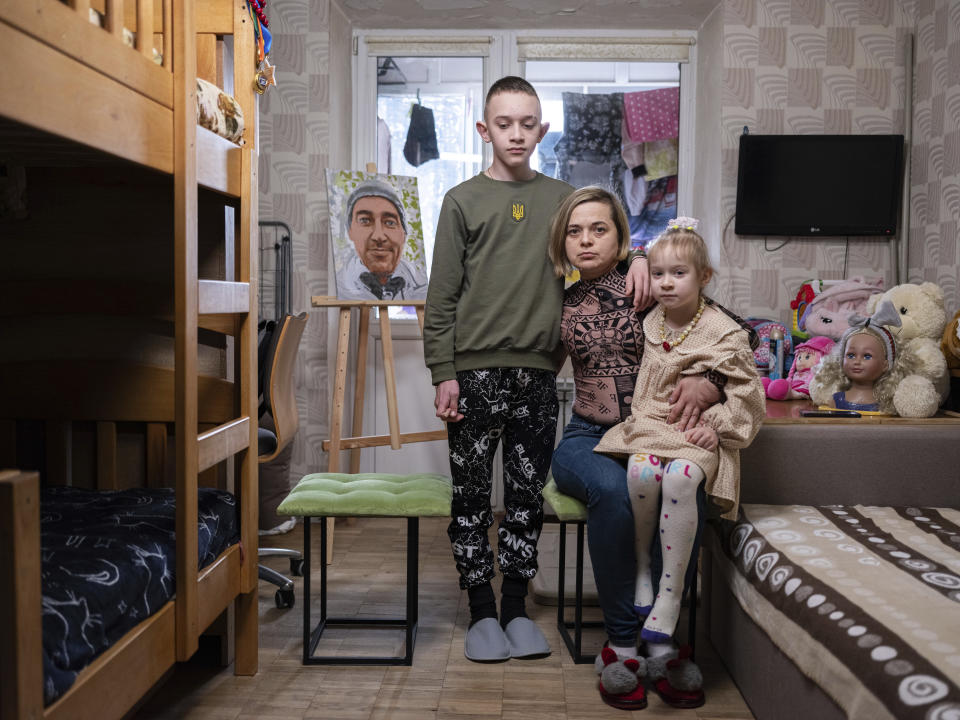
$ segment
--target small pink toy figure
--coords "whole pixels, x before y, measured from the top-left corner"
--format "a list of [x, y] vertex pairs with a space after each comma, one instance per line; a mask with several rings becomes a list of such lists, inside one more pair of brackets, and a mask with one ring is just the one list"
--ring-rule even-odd
[[829, 353], [835, 343], [831, 338], [824, 336], [815, 336], [796, 347], [795, 354], [795, 359], [786, 379], [777, 379], [761, 378], [768, 398], [776, 400], [809, 399], [809, 385], [813, 375], [814, 369], [824, 355]]

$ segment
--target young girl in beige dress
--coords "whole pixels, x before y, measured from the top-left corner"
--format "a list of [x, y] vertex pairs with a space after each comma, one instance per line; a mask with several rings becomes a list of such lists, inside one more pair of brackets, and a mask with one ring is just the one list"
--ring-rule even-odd
[[[765, 399], [746, 331], [731, 318], [707, 304], [702, 291], [713, 275], [707, 248], [692, 219], [678, 217], [647, 251], [653, 294], [658, 303], [644, 318], [645, 348], [631, 404], [631, 416], [605, 433], [595, 451], [628, 457], [627, 480], [636, 527], [637, 559], [635, 610], [644, 620], [641, 635], [651, 657], [670, 651], [680, 610], [682, 589], [697, 525], [696, 491], [703, 482], [708, 496], [726, 517], [736, 516], [739, 491], [739, 449], [748, 445], [757, 433], [765, 412]], [[699, 426], [684, 433], [666, 422], [670, 395], [680, 378], [704, 374], [711, 370], [727, 377], [723, 401], [707, 409]], [[660, 535], [664, 565], [655, 598], [648, 552], [656, 534]]]

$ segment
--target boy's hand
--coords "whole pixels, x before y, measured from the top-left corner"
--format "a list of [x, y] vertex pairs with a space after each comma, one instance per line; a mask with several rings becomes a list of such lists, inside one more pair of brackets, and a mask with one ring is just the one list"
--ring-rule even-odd
[[625, 285], [625, 294], [633, 297], [633, 306], [635, 311], [644, 310], [651, 306], [654, 302], [651, 292], [651, 286], [647, 258], [643, 257], [631, 262], [628, 269]]
[[667, 423], [672, 424], [679, 421], [678, 429], [684, 432], [695, 427], [703, 411], [720, 401], [720, 392], [714, 384], [702, 376], [688, 376], [681, 379], [675, 387], [669, 398], [670, 407], [667, 418]]
[[436, 416], [446, 422], [457, 422], [463, 419], [463, 414], [459, 413], [458, 409], [459, 393], [459, 384], [457, 380], [450, 380], [439, 383], [436, 387], [435, 405], [436, 411]]
[[709, 451], [716, 449], [718, 442], [718, 435], [714, 429], [705, 425], [700, 425], [685, 433], [686, 440], [691, 443]]

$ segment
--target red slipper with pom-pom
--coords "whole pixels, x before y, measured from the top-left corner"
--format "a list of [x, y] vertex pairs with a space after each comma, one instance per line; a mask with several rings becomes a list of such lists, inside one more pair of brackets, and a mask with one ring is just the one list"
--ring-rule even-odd
[[598, 687], [601, 697], [605, 703], [618, 709], [627, 710], [640, 710], [647, 707], [646, 693], [642, 684], [629, 693], [619, 694], [608, 693], [603, 687], [602, 682], [598, 682]]
[[660, 678], [652, 679], [654, 689], [663, 702], [675, 708], [682, 709], [690, 709], [702, 706], [705, 702], [705, 696], [702, 687], [702, 674], [697, 666], [690, 658], [691, 650], [690, 646], [684, 646], [679, 649], [677, 657], [668, 661], [666, 665], [666, 675]]
[[666, 704], [679, 709], [689, 709], [701, 707], [705, 702], [705, 696], [702, 688], [694, 691], [687, 691], [679, 690], [671, 686], [669, 682], [665, 677], [655, 683], [654, 687], [658, 695]]
[[631, 658], [621, 661], [613, 650], [605, 646], [601, 651], [600, 657], [603, 667], [598, 685], [598, 689], [602, 699], [606, 704], [619, 709], [628, 710], [640, 710], [647, 706], [646, 692], [641, 676], [645, 671], [645, 663], [642, 673], [640, 660], [636, 658]]

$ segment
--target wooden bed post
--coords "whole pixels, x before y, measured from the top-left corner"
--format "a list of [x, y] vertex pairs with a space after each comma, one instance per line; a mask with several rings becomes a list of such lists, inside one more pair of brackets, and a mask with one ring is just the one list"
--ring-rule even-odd
[[236, 643], [235, 674], [254, 675], [258, 669], [258, 549], [259, 465], [255, 449], [258, 445], [257, 340], [258, 246], [258, 176], [257, 121], [258, 105], [253, 83], [256, 48], [253, 30], [245, 0], [234, 0], [233, 36], [234, 40], [234, 96], [243, 110], [245, 119], [244, 144], [241, 150], [239, 228], [235, 235], [238, 243], [236, 280], [249, 283], [249, 312], [240, 319], [240, 332], [236, 348], [241, 361], [237, 381], [240, 385], [240, 414], [249, 417], [250, 442], [247, 450], [239, 456], [240, 482], [241, 541], [246, 551], [241, 569], [240, 590], [236, 603], [235, 639]]
[[0, 635], [0, 718], [38, 719], [43, 717], [43, 689], [41, 613], [39, 478], [37, 473], [25, 473], [13, 470], [0, 471], [0, 545], [5, 549], [0, 555]]
[[[77, 485], [111, 488], [128, 485], [126, 453], [118, 454], [117, 434], [128, 423], [147, 423], [146, 482], [152, 487], [168, 486], [165, 469], [173, 471], [176, 499], [176, 595], [97, 655], [58, 700], [44, 707], [51, 680], [43, 676], [40, 496], [37, 474], [0, 469], [0, 719], [124, 717], [175, 663], [194, 656], [200, 633], [229, 608], [235, 609], [237, 634], [236, 673], [255, 674], [258, 660], [257, 503], [257, 264], [257, 106], [252, 86], [256, 65], [256, 43], [246, 0], [82, 0], [0, 1], [0, 53], [7, 59], [30, 58], [0, 80], [3, 119], [30, 131], [26, 157], [43, 159], [68, 144], [72, 161], [41, 184], [44, 196], [72, 179], [95, 193], [103, 179], [127, 175], [127, 169], [99, 168], [106, 155], [143, 167], [130, 169], [134, 208], [150, 226], [141, 263], [121, 228], [105, 235], [104, 251], [123, 238], [126, 255], [114, 256], [103, 274], [66, 260], [34, 283], [16, 282], [2, 292], [6, 315], [44, 316], [48, 312], [31, 298], [43, 295], [50, 302], [73, 292], [68, 315], [127, 315], [117, 338], [138, 336], [158, 323], [174, 322], [174, 367], [157, 367], [129, 359], [126, 349], [86, 358], [38, 358], [0, 363], [0, 392], [5, 418], [0, 423], [0, 467], [15, 467], [18, 429], [13, 417], [44, 422], [42, 434], [26, 423], [21, 440], [32, 456], [34, 434], [44, 439], [45, 485], [72, 485], [72, 444], [78, 442], [78, 461], [87, 459], [89, 422], [95, 423], [96, 472], [90, 481], [85, 463], [78, 464]], [[236, 34], [236, 95], [247, 117], [244, 147], [197, 125], [197, 29], [207, 34], [206, 51], [217, 45], [211, 38]], [[198, 475], [235, 456], [242, 545], [232, 544], [198, 573]], [[218, 262], [198, 267], [200, 217], [199, 192], [236, 224], [230, 262], [237, 271], [224, 280], [206, 277], [221, 272]], [[230, 337], [238, 364], [228, 379], [199, 374], [198, 329]], [[171, 303], [167, 262], [154, 263], [153, 249], [168, 254], [173, 241], [174, 298]], [[30, 266], [45, 261], [46, 244], [17, 261]], [[88, 21], [90, 7], [106, 11], [105, 30]], [[175, 432], [175, 467], [166, 462], [170, 424]], [[137, 31], [135, 50], [120, 42], [126, 27]], [[128, 280], [148, 269], [144, 284]], [[162, 43], [162, 68], [152, 61]], [[2, 130], [6, 141], [20, 134]]]
[[176, 582], [176, 657], [180, 662], [189, 659], [198, 648], [198, 552], [197, 503], [198, 447], [197, 345], [198, 337], [197, 209], [198, 201], [196, 139], [196, 43], [193, 0], [173, 0], [174, 101], [173, 114], [174, 149], [175, 309], [175, 359], [176, 387], [175, 396], [177, 577]]
[[68, 486], [72, 484], [72, 444], [73, 440], [72, 423], [68, 420], [58, 420], [46, 420], [45, 427], [45, 441], [46, 471], [45, 480], [48, 485], [57, 486]]

